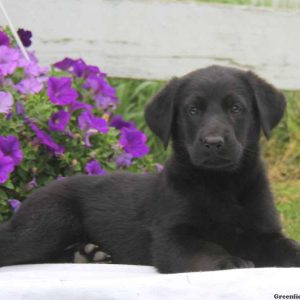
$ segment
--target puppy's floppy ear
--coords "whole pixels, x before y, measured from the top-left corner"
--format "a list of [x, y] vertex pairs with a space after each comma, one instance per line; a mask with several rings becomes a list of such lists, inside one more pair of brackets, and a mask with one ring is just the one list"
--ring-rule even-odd
[[282, 93], [270, 84], [265, 81], [252, 72], [250, 71], [246, 73], [248, 81], [253, 91], [259, 115], [260, 122], [264, 133], [267, 138], [269, 138], [272, 129], [278, 124], [282, 117], [285, 109], [286, 104], [284, 96]]
[[145, 119], [147, 123], [150, 128], [163, 142], [165, 148], [167, 148], [169, 140], [171, 134], [171, 130], [173, 122], [175, 100], [178, 89], [179, 83], [179, 79], [173, 78], [170, 82], [157, 93], [152, 100], [146, 107], [145, 112]]

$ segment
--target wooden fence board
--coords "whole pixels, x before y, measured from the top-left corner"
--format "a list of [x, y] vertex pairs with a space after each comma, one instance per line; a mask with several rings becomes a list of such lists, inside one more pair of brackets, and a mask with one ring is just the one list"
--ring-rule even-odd
[[32, 29], [34, 36], [34, 48], [43, 64], [47, 64], [61, 59], [67, 56], [75, 58], [82, 57], [92, 64], [97, 64], [111, 76], [164, 80], [176, 75], [180, 75], [200, 67], [215, 64], [251, 69], [283, 89], [300, 89], [300, 10], [278, 10], [239, 6], [212, 5], [192, 2], [135, 0], [50, 0], [46, 1], [36, 0], [3, 0], [5, 5], [13, 21], [17, 26]]

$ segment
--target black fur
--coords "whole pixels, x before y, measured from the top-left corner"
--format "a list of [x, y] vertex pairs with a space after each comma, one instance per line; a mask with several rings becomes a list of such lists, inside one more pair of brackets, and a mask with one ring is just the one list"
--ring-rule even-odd
[[252, 73], [224, 67], [213, 66], [193, 72], [181, 78], [173, 79], [152, 101], [146, 108], [146, 119], [149, 126], [162, 140], [166, 146], [170, 138], [173, 142], [173, 154], [166, 163], [164, 171], [159, 174], [141, 174], [119, 173], [92, 177], [81, 175], [53, 182], [33, 193], [23, 204], [20, 210], [8, 221], [0, 226], [0, 266], [16, 264], [53, 261], [62, 255], [69, 245], [87, 242], [101, 245], [101, 250], [111, 254], [113, 263], [153, 265], [162, 273], [249, 267], [278, 266], [300, 266], [300, 245], [283, 235], [264, 168], [259, 155], [259, 135], [262, 128], [267, 137], [280, 120], [285, 106], [283, 95], [269, 84]]

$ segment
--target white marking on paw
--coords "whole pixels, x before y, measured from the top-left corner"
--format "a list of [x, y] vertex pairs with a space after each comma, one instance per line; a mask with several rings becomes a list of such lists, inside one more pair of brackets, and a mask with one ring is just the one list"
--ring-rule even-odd
[[89, 254], [94, 250], [97, 248], [98, 248], [98, 246], [94, 244], [87, 244], [84, 248], [85, 253]]
[[74, 258], [74, 263], [88, 263], [88, 260], [82, 255], [77, 251], [76, 253], [75, 251]]
[[107, 254], [101, 251], [97, 251], [99, 252], [96, 252], [93, 258], [93, 261], [97, 261], [97, 262], [105, 260], [107, 258]]

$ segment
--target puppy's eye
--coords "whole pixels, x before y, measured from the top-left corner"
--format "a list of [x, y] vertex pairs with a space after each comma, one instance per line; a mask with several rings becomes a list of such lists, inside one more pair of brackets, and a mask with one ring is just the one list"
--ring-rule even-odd
[[194, 115], [198, 114], [199, 110], [196, 106], [192, 106], [188, 108], [188, 111], [189, 115], [193, 116]]
[[230, 108], [230, 112], [236, 114], [234, 113], [239, 113], [241, 111], [241, 107], [237, 104], [235, 104]]

